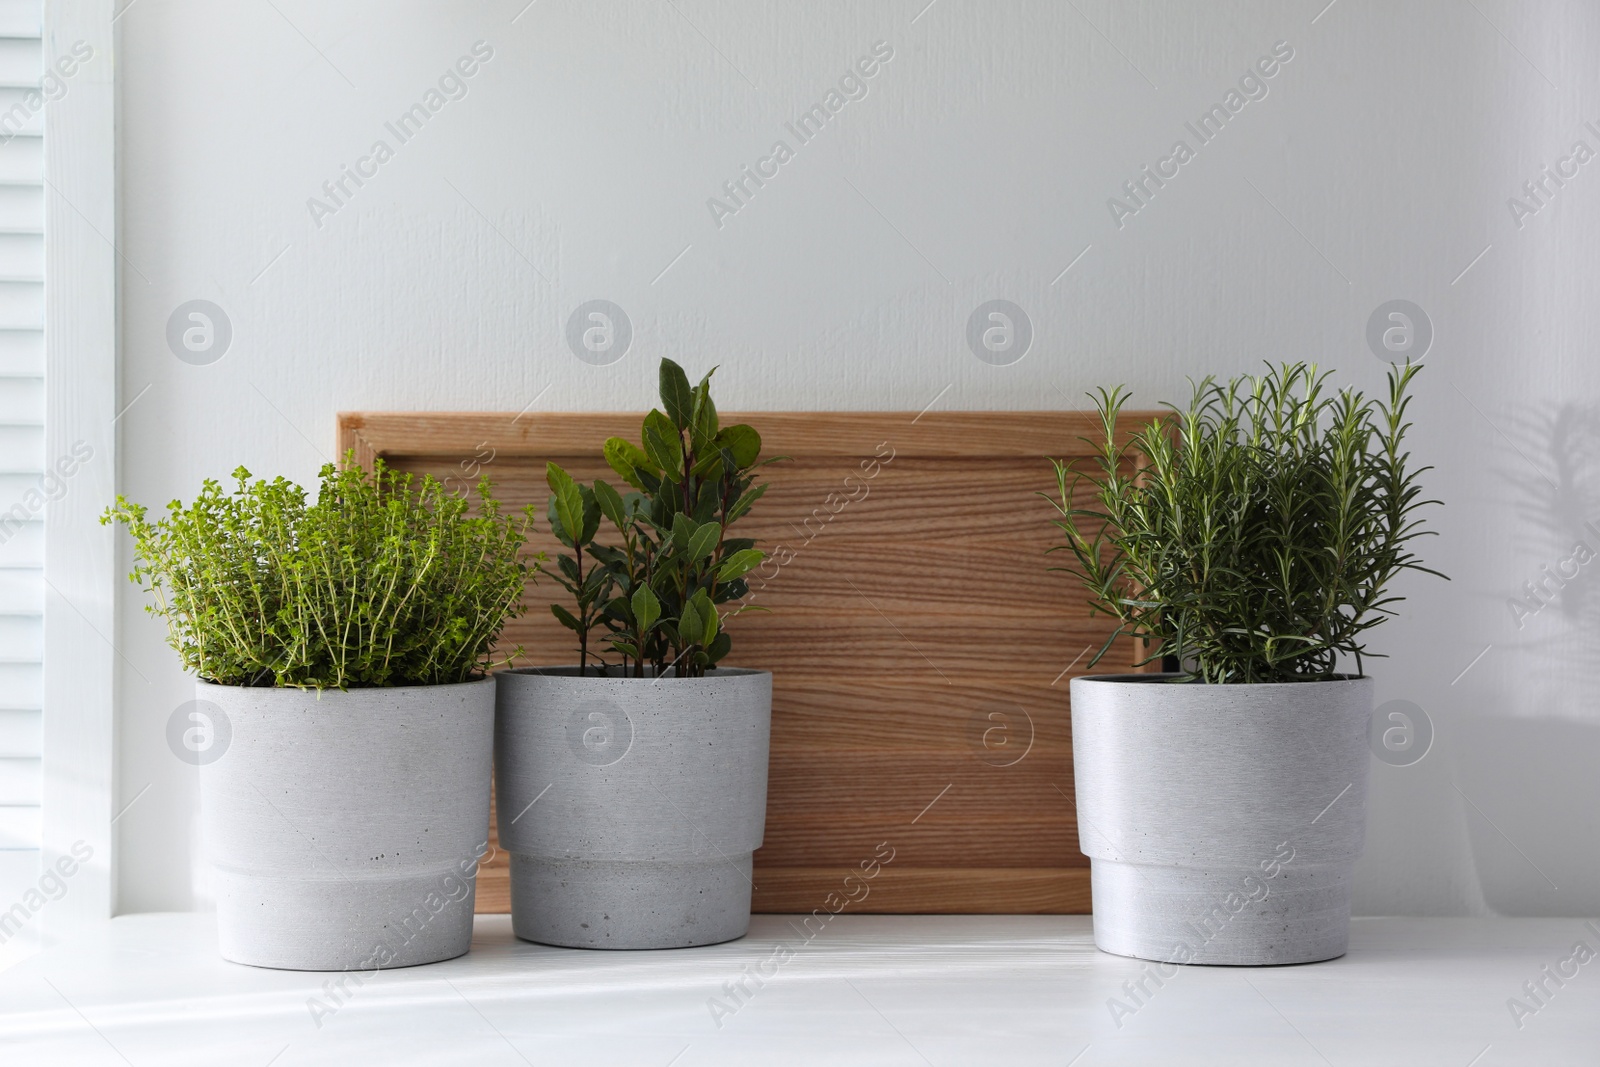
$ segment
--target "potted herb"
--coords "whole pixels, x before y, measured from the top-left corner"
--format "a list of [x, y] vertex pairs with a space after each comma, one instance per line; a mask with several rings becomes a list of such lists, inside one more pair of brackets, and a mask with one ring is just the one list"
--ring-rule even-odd
[[576, 636], [577, 664], [500, 672], [495, 754], [499, 840], [511, 855], [513, 930], [526, 940], [572, 947], [635, 949], [712, 944], [743, 936], [749, 927], [752, 855], [764, 834], [771, 699], [771, 672], [721, 667], [732, 645], [725, 623], [740, 611], [721, 608], [746, 596], [744, 576], [764, 558], [752, 541], [729, 533], [766, 490], [752, 478], [762, 449], [759, 434], [747, 425], [721, 426], [710, 393], [710, 373], [693, 388], [677, 363], [663, 359], [659, 375], [662, 406], [644, 417], [641, 446], [613, 437], [604, 446], [605, 459], [625, 486], [579, 483], [553, 462], [547, 469], [552, 532], [567, 549], [548, 572], [572, 598], [551, 611]]
[[322, 468], [317, 499], [286, 479], [256, 480], [241, 466], [231, 492], [209, 479], [192, 505], [172, 501], [164, 518], [151, 522], [145, 508], [121, 498], [102, 520], [126, 523], [133, 536], [137, 564], [130, 577], [155, 597], [148, 610], [166, 622], [169, 643], [197, 679], [193, 716], [209, 744], [188, 746], [199, 765], [204, 849], [212, 866], [222, 956], [238, 963], [292, 969], [365, 971], [433, 962], [463, 954], [470, 945], [476, 870], [487, 841], [493, 713], [489, 652], [506, 619], [519, 613], [528, 566], [518, 557], [534, 514], [502, 515], [483, 480], [476, 509], [426, 476], [419, 487], [378, 461], [373, 470]]
[[1366, 634], [1395, 612], [1390, 584], [1403, 570], [1429, 571], [1411, 550], [1425, 501], [1405, 448], [1407, 389], [1418, 367], [1392, 370], [1386, 403], [1347, 389], [1331, 395], [1315, 365], [1294, 364], [1221, 384], [1207, 378], [1196, 386], [1188, 409], [1127, 435], [1117, 429], [1122, 389], [1097, 394], [1104, 439], [1090, 474], [1056, 463], [1065, 545], [1096, 609], [1119, 624], [1096, 660], [1123, 634], [1149, 641], [1145, 664], [1164, 658], [1170, 673], [1078, 677], [1071, 682], [1072, 733], [1080, 848], [1091, 858], [1095, 943], [1106, 952], [1174, 963], [1279, 964], [1331, 959], [1346, 952], [1353, 866], [1363, 850], [1372, 682], [1363, 672]]

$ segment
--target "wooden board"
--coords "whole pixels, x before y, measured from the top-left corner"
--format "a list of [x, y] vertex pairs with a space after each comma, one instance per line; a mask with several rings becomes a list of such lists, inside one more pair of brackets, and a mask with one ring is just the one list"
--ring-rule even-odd
[[[1045, 550], [1059, 541], [1050, 504], [1035, 494], [1055, 488], [1049, 457], [1084, 456], [1099, 427], [1095, 415], [1071, 412], [725, 413], [759, 428], [767, 454], [792, 457], [766, 469], [772, 489], [737, 529], [760, 540], [771, 561], [751, 577], [756, 602], [772, 609], [736, 619], [731, 664], [774, 671], [772, 747], [766, 841], [755, 857], [755, 909], [770, 912], [808, 912], [820, 908], [850, 870], [891, 848], [894, 856], [853, 911], [904, 913], [1068, 913], [1089, 911], [1088, 861], [1076, 847], [1068, 687], [1109, 633], [1105, 616], [1091, 618], [1077, 584], [1048, 571]], [[639, 414], [348, 413], [340, 416], [340, 447], [366, 466], [380, 455], [391, 465], [469, 485], [486, 472], [507, 504], [536, 503], [541, 517], [533, 546], [555, 553], [545, 514], [544, 462], [553, 458], [579, 479], [612, 478], [599, 449], [611, 434], [638, 440]], [[530, 589], [528, 614], [506, 626], [502, 647], [523, 646], [525, 663], [575, 662], [573, 640], [548, 613], [551, 582]], [[501, 854], [479, 876], [478, 911], [509, 910], [506, 858]], [[1126, 670], [1136, 656], [1127, 641], [1094, 669]], [[1130, 426], [1151, 417], [1130, 412]]]

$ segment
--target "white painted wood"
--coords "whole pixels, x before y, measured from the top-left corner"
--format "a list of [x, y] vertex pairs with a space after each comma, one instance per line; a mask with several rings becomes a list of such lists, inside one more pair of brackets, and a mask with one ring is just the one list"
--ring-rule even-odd
[[9, 706], [24, 708], [41, 706], [43, 687], [43, 669], [40, 663], [23, 661], [18, 663], [0, 662], [0, 691], [5, 694], [4, 699]]
[[35, 708], [0, 707], [0, 757], [23, 756], [37, 756], [42, 752], [41, 723], [41, 712]]
[[[43, 331], [33, 330], [0, 330], [0, 374], [11, 375], [33, 374], [42, 376], [44, 365]], [[41, 250], [40, 263], [42, 272], [42, 238], [32, 238], [40, 243]]]
[[[23, 850], [34, 852], [36, 860], [41, 844], [41, 807], [37, 804], [11, 806], [0, 806], [0, 851]], [[15, 888], [7, 885], [8, 891]]]
[[[23, 896], [28, 888], [36, 886], [40, 872], [39, 851], [35, 848], [20, 850], [6, 850], [3, 845], [6, 837], [4, 809], [0, 809], [0, 886], [5, 886], [5, 895], [0, 897], [0, 907], [10, 910]], [[37, 946], [37, 932], [30, 929], [0, 944], [0, 968], [4, 968], [8, 961], [20, 958]]]
[[43, 500], [35, 493], [42, 471], [42, 428], [45, 412], [43, 367], [32, 354], [40, 350], [43, 325], [42, 264], [28, 253], [39, 244], [43, 220], [42, 175], [21, 145], [40, 145], [43, 119], [39, 86], [39, 0], [0, 4], [0, 86], [0, 115], [0, 337], [11, 343], [0, 345], [0, 443], [16, 446], [0, 463], [9, 472], [0, 478], [0, 636], [0, 707], [12, 708], [0, 723], [0, 849], [15, 850], [0, 867], [0, 903], [14, 897], [37, 870], [40, 839], [40, 740], [37, 730], [18, 729], [9, 719], [35, 713], [42, 696]]
[[40, 801], [40, 784], [41, 776], [40, 759], [36, 757], [12, 757], [0, 756], [0, 806], [37, 806]]
[[[26, 894], [28, 889], [38, 885], [38, 848], [30, 848], [17, 851], [0, 851], [0, 886], [5, 886], [5, 896], [0, 896], [0, 906], [10, 910]], [[38, 949], [38, 931], [30, 926], [0, 944], [0, 970], [15, 960], [20, 960]], [[3, 816], [0, 816], [0, 840], [3, 840]]]
[[[35, 425], [42, 423], [44, 403], [42, 379], [35, 377], [20, 377], [0, 376], [0, 421], [10, 424]], [[42, 285], [27, 286], [0, 281], [0, 322], [9, 315], [25, 314], [37, 324], [42, 315]]]
[[[0, 567], [43, 568], [44, 525], [41, 517], [15, 524], [10, 518], [0, 518], [3, 527], [0, 531]], [[17, 653], [12, 650], [0, 638], [0, 658], [17, 658]], [[28, 658], [37, 658], [35, 654], [30, 653]]]
[[114, 495], [116, 388], [116, 254], [109, 240], [118, 233], [116, 210], [112, 1], [108, 0], [46, 0], [43, 55], [53, 61], [83, 40], [95, 51], [69, 81], [67, 91], [45, 105], [48, 148], [45, 164], [51, 191], [45, 202], [46, 443], [43, 452], [53, 460], [83, 441], [93, 458], [74, 474], [65, 493], [46, 506], [46, 574], [50, 589], [45, 611], [43, 709], [43, 863], [50, 866], [83, 841], [95, 852], [75, 877], [71, 894], [50, 907], [45, 928], [66, 931], [112, 914], [113, 706], [116, 566], [112, 531], [98, 524], [98, 516]]
[[[0, 272], [0, 329], [37, 329], [43, 326], [43, 282], [25, 278], [9, 277]], [[18, 384], [17, 393], [37, 392], [42, 405], [42, 383], [32, 378]], [[12, 404], [11, 389], [0, 389], [0, 409]], [[4, 411], [0, 410], [0, 419], [5, 417]]]
[[[0, 275], [9, 278], [25, 278], [42, 280], [44, 259], [42, 236], [0, 234]], [[5, 180], [4, 171], [0, 168], [0, 180]]]
[[[1153, 979], [1155, 965], [1095, 951], [1088, 916], [837, 916], [807, 940], [796, 916], [756, 915], [748, 938], [714, 947], [656, 952], [571, 951], [515, 941], [508, 916], [478, 916], [472, 952], [447, 963], [351, 977], [238, 967], [218, 959], [212, 917], [192, 913], [125, 916], [104, 924], [79, 946], [54, 946], [0, 977], [0, 1040], [11, 1062], [34, 1064], [288, 1065], [607, 1064], [689, 1067], [834, 1064], [910, 1067], [981, 1064], [1011, 1067], [1421, 1065], [1503, 1067], [1593, 1064], [1600, 1039], [1600, 958], [1578, 965], [1518, 1027], [1506, 1003], [1571, 955], [1574, 942], [1600, 945], [1600, 926], [1575, 919], [1460, 920], [1357, 919], [1347, 957], [1326, 963], [1278, 968], [1177, 967]], [[39, 903], [46, 917], [79, 890], [72, 877], [61, 901]]]
[[44, 600], [41, 569], [25, 567], [0, 567], [0, 614], [38, 615], [42, 613]]
[[[36, 882], [39, 865], [39, 853], [37, 848], [21, 849], [7, 849], [0, 846], [0, 883], [9, 887], [7, 896], [0, 899], [6, 909], [21, 895], [16, 891], [19, 886], [24, 888]], [[4, 812], [9, 809], [0, 808], [0, 841], [4, 840]], [[0, 969], [4, 964], [4, 957], [0, 955]]]
[[43, 468], [44, 435], [37, 426], [0, 426], [0, 472], [36, 475]]
[[37, 475], [14, 474], [0, 473], [0, 499], [15, 501], [20, 500], [27, 490], [34, 488], [39, 484]]
[[38, 84], [38, 73], [41, 69], [40, 42], [38, 36], [0, 38], [0, 88], [35, 88]]
[[30, 105], [30, 94], [34, 94], [38, 90], [18, 88], [0, 89], [0, 117], [15, 110], [17, 119], [7, 124], [5, 130], [13, 136], [23, 134], [38, 136], [43, 134], [43, 110], [33, 110]]
[[36, 37], [40, 34], [41, 18], [41, 5], [38, 0], [0, 0], [0, 36]]
[[[0, 660], [15, 660], [25, 662], [37, 661], [42, 657], [43, 643], [43, 633], [42, 620], [32, 616], [16, 616], [0, 615]], [[4, 706], [5, 696], [0, 693], [0, 707]], [[30, 532], [37, 527], [43, 524], [30, 524]]]
[[36, 181], [43, 175], [43, 142], [40, 136], [21, 135], [0, 142], [0, 181]]
[[10, 233], [41, 233], [44, 221], [44, 198], [42, 188], [24, 184], [0, 185], [0, 230]]

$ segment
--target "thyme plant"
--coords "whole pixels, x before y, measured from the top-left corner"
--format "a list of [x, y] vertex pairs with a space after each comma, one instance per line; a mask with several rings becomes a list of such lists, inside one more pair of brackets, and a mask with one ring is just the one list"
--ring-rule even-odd
[[[1367, 631], [1395, 613], [1388, 584], [1404, 570], [1445, 576], [1422, 565], [1410, 545], [1426, 534], [1417, 511], [1426, 505], [1418, 479], [1429, 467], [1413, 468], [1406, 448], [1408, 388], [1419, 366], [1397, 367], [1389, 373], [1387, 402], [1347, 389], [1331, 394], [1316, 366], [1296, 362], [1220, 384], [1209, 377], [1195, 385], [1187, 408], [1120, 437], [1115, 422], [1128, 395], [1119, 387], [1096, 395], [1103, 437], [1087, 472], [1055, 460], [1062, 531], [1075, 565], [1059, 568], [1079, 577], [1090, 595], [1092, 610], [1112, 615], [1119, 626], [1091, 662], [1099, 662], [1117, 637], [1127, 634], [1154, 642], [1142, 665], [1162, 656], [1176, 657], [1190, 678], [1209, 683], [1316, 681], [1334, 677], [1341, 656], [1351, 657], [1360, 675]], [[1092, 506], [1077, 503], [1084, 488]]]
[[[724, 623], [743, 608], [722, 615], [716, 606], [746, 596], [745, 576], [765, 558], [753, 540], [730, 537], [727, 531], [761, 498], [767, 486], [753, 481], [761, 449], [760, 434], [747, 424], [721, 426], [710, 392], [711, 371], [693, 388], [680, 365], [663, 358], [658, 372], [662, 407], [644, 417], [640, 446], [616, 436], [604, 444], [605, 459], [629, 489], [621, 492], [603, 479], [584, 486], [553, 462], [547, 466], [552, 530], [572, 554], [559, 554], [555, 571], [541, 568], [567, 590], [577, 611], [553, 603], [552, 614], [577, 636], [580, 676], [594, 657], [601, 673], [609, 669], [605, 654], [615, 653], [621, 674], [698, 677], [721, 661], [732, 648]], [[596, 543], [602, 516], [616, 532], [621, 544]], [[598, 626], [603, 647], [596, 649], [593, 634]]]
[[125, 523], [133, 536], [137, 563], [130, 577], [155, 598], [145, 609], [166, 621], [169, 642], [189, 671], [217, 684], [337, 689], [454, 683], [469, 680], [494, 666], [489, 653], [506, 620], [520, 614], [527, 564], [518, 556], [533, 521], [533, 510], [502, 515], [486, 478], [478, 482], [476, 515], [465, 495], [450, 494], [429, 475], [414, 489], [412, 475], [391, 471], [379, 459], [370, 474], [356, 466], [321, 468], [318, 498], [308, 505], [305, 489], [285, 479], [254, 480], [243, 466], [235, 470], [232, 491], [209, 479], [191, 505], [172, 500], [164, 517], [151, 522], [144, 507], [119, 496], [100, 521]]

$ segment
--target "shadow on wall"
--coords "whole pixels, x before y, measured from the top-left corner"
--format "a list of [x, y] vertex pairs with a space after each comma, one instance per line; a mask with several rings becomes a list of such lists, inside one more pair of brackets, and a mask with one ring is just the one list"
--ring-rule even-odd
[[1504, 626], [1494, 632], [1514, 659], [1515, 698], [1500, 716], [1467, 716], [1455, 723], [1452, 748], [1463, 811], [1484, 901], [1497, 913], [1582, 917], [1600, 913], [1600, 705], [1592, 694], [1592, 680], [1600, 667], [1600, 403], [1564, 403], [1514, 422], [1508, 429], [1521, 459], [1499, 476], [1511, 483], [1511, 493], [1527, 534], [1511, 547], [1522, 582], [1506, 592]]
[[1600, 914], [1600, 726], [1548, 719], [1486, 718], [1473, 716], [1456, 722], [1455, 764], [1472, 854], [1484, 902], [1497, 914], [1582, 917]]
[[1600, 668], [1600, 404], [1566, 403], [1543, 415], [1534, 415], [1511, 425], [1514, 445], [1528, 462], [1501, 475], [1511, 483], [1512, 497], [1531, 534], [1514, 548], [1525, 572], [1521, 586], [1507, 591], [1505, 610], [1513, 646], [1536, 657], [1571, 680], [1577, 667]]

